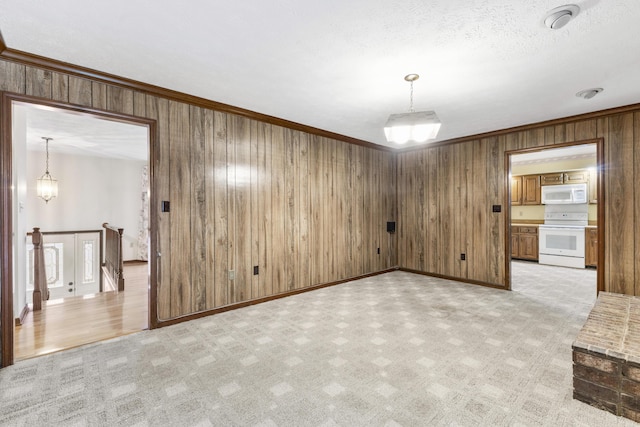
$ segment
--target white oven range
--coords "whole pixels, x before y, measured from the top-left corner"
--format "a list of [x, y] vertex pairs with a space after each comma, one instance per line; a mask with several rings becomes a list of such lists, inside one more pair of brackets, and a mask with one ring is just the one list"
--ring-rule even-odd
[[588, 224], [588, 204], [575, 204], [573, 205], [545, 205], [545, 219], [544, 224], [539, 226], [539, 263], [544, 264], [580, 268], [585, 268], [585, 228]]

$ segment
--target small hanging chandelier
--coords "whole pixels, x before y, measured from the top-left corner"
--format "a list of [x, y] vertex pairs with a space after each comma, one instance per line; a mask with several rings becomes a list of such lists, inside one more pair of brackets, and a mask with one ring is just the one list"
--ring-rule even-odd
[[409, 74], [403, 78], [411, 84], [410, 95], [410, 108], [409, 113], [397, 114], [391, 114], [384, 128], [386, 138], [388, 142], [393, 142], [399, 144], [403, 144], [410, 141], [419, 142], [425, 142], [432, 139], [435, 139], [440, 128], [441, 123], [434, 111], [430, 111], [414, 112], [413, 105], [413, 82], [419, 78], [419, 74]]
[[45, 140], [46, 148], [46, 167], [45, 174], [40, 177], [37, 181], [37, 196], [43, 199], [46, 203], [53, 198], [57, 197], [58, 193], [58, 182], [53, 178], [49, 172], [49, 152], [48, 147], [49, 141], [53, 139], [45, 136], [41, 138]]

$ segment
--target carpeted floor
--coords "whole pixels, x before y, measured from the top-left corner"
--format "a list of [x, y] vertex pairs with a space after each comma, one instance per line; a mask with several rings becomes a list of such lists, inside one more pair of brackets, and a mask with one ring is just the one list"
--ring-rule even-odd
[[571, 344], [595, 300], [595, 273], [514, 262], [513, 293], [401, 272], [389, 273], [225, 313], [153, 331], [146, 331], [93, 345], [25, 361], [0, 371], [0, 425], [49, 425], [230, 426], [478, 426], [623, 426], [636, 424], [572, 399]]

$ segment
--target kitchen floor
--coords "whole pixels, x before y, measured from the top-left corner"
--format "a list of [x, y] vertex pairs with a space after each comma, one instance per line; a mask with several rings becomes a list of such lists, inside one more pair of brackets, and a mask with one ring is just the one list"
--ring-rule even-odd
[[526, 296], [555, 307], [569, 307], [575, 304], [591, 306], [595, 303], [597, 290], [597, 274], [595, 269], [590, 268], [582, 269], [545, 265], [524, 261], [512, 261], [511, 265], [512, 275], [512, 291], [520, 293]]

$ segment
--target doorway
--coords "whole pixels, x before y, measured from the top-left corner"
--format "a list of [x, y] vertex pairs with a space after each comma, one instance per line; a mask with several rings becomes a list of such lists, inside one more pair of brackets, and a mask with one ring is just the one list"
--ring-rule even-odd
[[[8, 253], [2, 259], [2, 366], [7, 366], [17, 360], [117, 336], [97, 333], [79, 333], [79, 325], [100, 317], [96, 310], [105, 310], [104, 324], [118, 325], [117, 316], [126, 317], [128, 311], [144, 309], [145, 317], [134, 329], [140, 330], [153, 327], [150, 290], [156, 284], [149, 278], [155, 261], [149, 257], [150, 248], [154, 246], [149, 206], [152, 184], [153, 121], [87, 109], [73, 108], [66, 105], [5, 94], [3, 102], [3, 132], [2, 153], [11, 163], [2, 167], [3, 179], [12, 183], [3, 212], [2, 248]], [[122, 240], [122, 258], [130, 263], [125, 269], [125, 280], [129, 274], [133, 279], [123, 292], [107, 292], [102, 283], [103, 246], [102, 227], [104, 223], [125, 229]], [[42, 231], [48, 300], [42, 301], [42, 311], [33, 311], [33, 247], [28, 236], [35, 226]], [[38, 198], [36, 180], [46, 169], [58, 182], [58, 196], [48, 200]], [[17, 354], [25, 348], [19, 341], [29, 327], [28, 338], [36, 347], [46, 341], [42, 336], [54, 334], [64, 337], [63, 344], [49, 344], [34, 353]], [[63, 318], [64, 333], [54, 327], [53, 317]], [[76, 314], [75, 321], [67, 320], [74, 310]], [[49, 138], [47, 151], [43, 138]]]
[[[603, 183], [603, 140], [599, 139], [507, 152], [506, 156], [509, 190], [509, 206], [507, 218], [508, 240], [507, 267], [510, 289], [537, 298], [542, 298], [563, 303], [593, 303], [599, 291], [603, 290], [603, 240], [604, 234]], [[541, 195], [551, 196], [561, 190], [572, 186], [588, 195], [584, 203], [558, 205], [551, 202], [546, 203]], [[569, 255], [565, 264], [562, 256], [548, 257], [547, 253], [556, 251], [548, 245], [572, 245], [572, 247], [557, 252]], [[548, 224], [558, 220], [558, 216], [562, 218], [557, 228]], [[566, 234], [566, 238], [549, 241], [557, 235]]]

